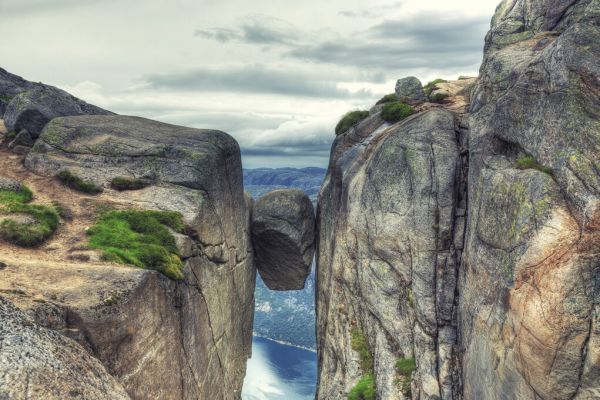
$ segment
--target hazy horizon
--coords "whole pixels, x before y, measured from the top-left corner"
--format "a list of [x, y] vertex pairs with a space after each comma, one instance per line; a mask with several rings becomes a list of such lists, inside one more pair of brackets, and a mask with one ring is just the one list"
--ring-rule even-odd
[[122, 114], [136, 115], [181, 125], [224, 130], [240, 142], [245, 168], [326, 166], [337, 120], [348, 110], [369, 107], [381, 96], [393, 91], [395, 79], [413, 74], [424, 82], [439, 77], [452, 79], [462, 75], [476, 75], [482, 57], [483, 39], [498, 0], [444, 2], [411, 0], [391, 1], [319, 2], [314, 0], [283, 6], [274, 0], [262, 0], [250, 3], [237, 1], [147, 0], [143, 6], [132, 0], [92, 0], [84, 3], [73, 0], [4, 0], [0, 6], [0, 19], [5, 31], [19, 34], [1, 35], [0, 44], [4, 50], [3, 68], [24, 78], [57, 86], [89, 102]]

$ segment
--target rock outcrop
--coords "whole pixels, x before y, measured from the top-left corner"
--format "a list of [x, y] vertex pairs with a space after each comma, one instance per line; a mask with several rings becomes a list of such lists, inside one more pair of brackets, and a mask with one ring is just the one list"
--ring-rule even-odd
[[[506, 0], [499, 5], [486, 41], [484, 60], [474, 91], [449, 96], [442, 105], [417, 104], [417, 114], [392, 126], [382, 121], [377, 112], [334, 141], [328, 175], [320, 194], [318, 211], [317, 320], [320, 373], [318, 399], [344, 399], [365, 372], [361, 365], [365, 349], [356, 349], [355, 336], [361, 335], [375, 361], [372, 368], [378, 399], [590, 399], [600, 397], [600, 347], [599, 308], [600, 246], [599, 204], [600, 196], [600, 9], [598, 1]], [[464, 85], [459, 81], [444, 83], [446, 90]], [[414, 371], [394, 365], [409, 365], [414, 357]]]
[[315, 215], [313, 206], [308, 196], [302, 191], [295, 189], [281, 189], [269, 193], [259, 198], [253, 206], [251, 230], [257, 268], [261, 277], [270, 290], [298, 290], [302, 289], [309, 274], [314, 255], [315, 241]]
[[4, 298], [0, 296], [0, 368], [0, 399], [25, 399], [29, 398], [55, 400], [63, 400], [68, 398], [90, 400], [123, 400], [130, 399], [123, 387], [106, 370], [103, 365], [76, 342], [50, 329], [38, 326], [30, 318]]
[[[239, 399], [247, 361], [250, 354], [254, 305], [255, 270], [250, 234], [250, 200], [244, 196], [239, 145], [224, 132], [185, 128], [134, 117], [107, 115], [56, 118], [47, 124], [25, 161], [25, 166], [56, 193], [56, 185], [64, 191], [71, 191], [51, 177], [67, 169], [72, 175], [106, 188], [100, 196], [80, 195], [72, 191], [68, 204], [76, 208], [73, 226], [58, 232], [54, 246], [65, 246], [65, 258], [49, 261], [30, 256], [3, 259], [7, 265], [0, 273], [0, 288], [18, 306], [32, 315], [38, 324], [52, 328], [75, 339], [104, 365], [134, 399], [195, 399], [202, 398]], [[85, 247], [85, 225], [98, 207], [159, 210], [180, 212], [187, 227], [184, 235], [176, 235], [181, 254], [185, 261], [183, 282], [173, 281], [153, 271], [104, 263], [100, 260], [90, 263], [67, 261], [66, 256]], [[132, 191], [118, 192], [110, 189], [109, 183], [116, 177], [147, 179], [151, 186]], [[50, 250], [48, 258], [57, 258]]]
[[398, 80], [396, 84], [395, 91], [398, 100], [405, 102], [424, 102], [427, 98], [423, 88], [422, 84], [418, 78], [414, 77], [406, 77]]
[[51, 119], [61, 116], [92, 115], [108, 115], [112, 113], [79, 99], [60, 89], [40, 83], [34, 83], [0, 69], [0, 116], [4, 121], [7, 129], [16, 133], [26, 129], [32, 139], [37, 138], [43, 128]]

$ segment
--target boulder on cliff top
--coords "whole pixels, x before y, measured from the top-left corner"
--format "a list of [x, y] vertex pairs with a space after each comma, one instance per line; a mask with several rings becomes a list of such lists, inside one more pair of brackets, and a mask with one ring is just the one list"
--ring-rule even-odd
[[74, 341], [54, 331], [37, 325], [25, 314], [12, 305], [8, 300], [0, 297], [0, 399], [43, 398], [48, 400], [73, 398], [84, 399], [129, 399], [127, 393], [114, 377], [109, 374], [101, 363], [90, 355], [86, 350]]
[[7, 105], [4, 116], [5, 124], [8, 130], [17, 131], [24, 129], [28, 130], [32, 138], [37, 138], [46, 124], [54, 118], [64, 116], [91, 115], [110, 115], [112, 113], [78, 99], [64, 91], [50, 86], [41, 85], [30, 90], [25, 91], [14, 96]]
[[396, 95], [400, 101], [405, 102], [425, 102], [427, 98], [423, 89], [422, 83], [415, 77], [407, 77], [398, 80], [396, 84], [395, 91]]
[[313, 260], [315, 245], [315, 216], [313, 206], [308, 196], [302, 191], [295, 189], [284, 189], [271, 192], [258, 199], [254, 206], [251, 226], [253, 243], [257, 266], [260, 275], [267, 286], [273, 290], [299, 290], [303, 288]]

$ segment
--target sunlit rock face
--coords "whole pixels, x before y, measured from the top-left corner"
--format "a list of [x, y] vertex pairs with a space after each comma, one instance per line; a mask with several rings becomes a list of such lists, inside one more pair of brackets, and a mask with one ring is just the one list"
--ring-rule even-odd
[[[318, 210], [317, 325], [320, 369], [318, 399], [344, 399], [365, 372], [360, 366], [360, 353], [353, 349], [352, 337], [357, 330], [365, 335], [368, 349], [375, 359], [373, 370], [378, 399], [588, 399], [600, 397], [600, 330], [598, 326], [600, 289], [600, 213], [598, 209], [600, 188], [600, 4], [596, 1], [541, 1], [513, 0], [500, 3], [486, 39], [484, 59], [479, 78], [471, 92], [447, 99], [442, 105], [416, 104], [417, 114], [395, 124], [384, 123], [377, 111], [334, 142], [327, 178], [321, 190]], [[395, 365], [398, 359], [415, 358], [416, 366], [409, 391]]]

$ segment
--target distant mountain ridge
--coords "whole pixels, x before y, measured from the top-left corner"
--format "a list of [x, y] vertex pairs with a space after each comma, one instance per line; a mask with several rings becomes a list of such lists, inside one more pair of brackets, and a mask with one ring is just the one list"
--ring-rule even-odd
[[269, 190], [280, 188], [297, 188], [302, 190], [307, 193], [310, 197], [315, 199], [319, 191], [322, 182], [326, 174], [327, 170], [323, 168], [315, 167], [308, 167], [304, 168], [271, 168], [243, 169], [244, 188], [254, 196], [259, 196], [266, 192], [260, 188], [267, 186]]

